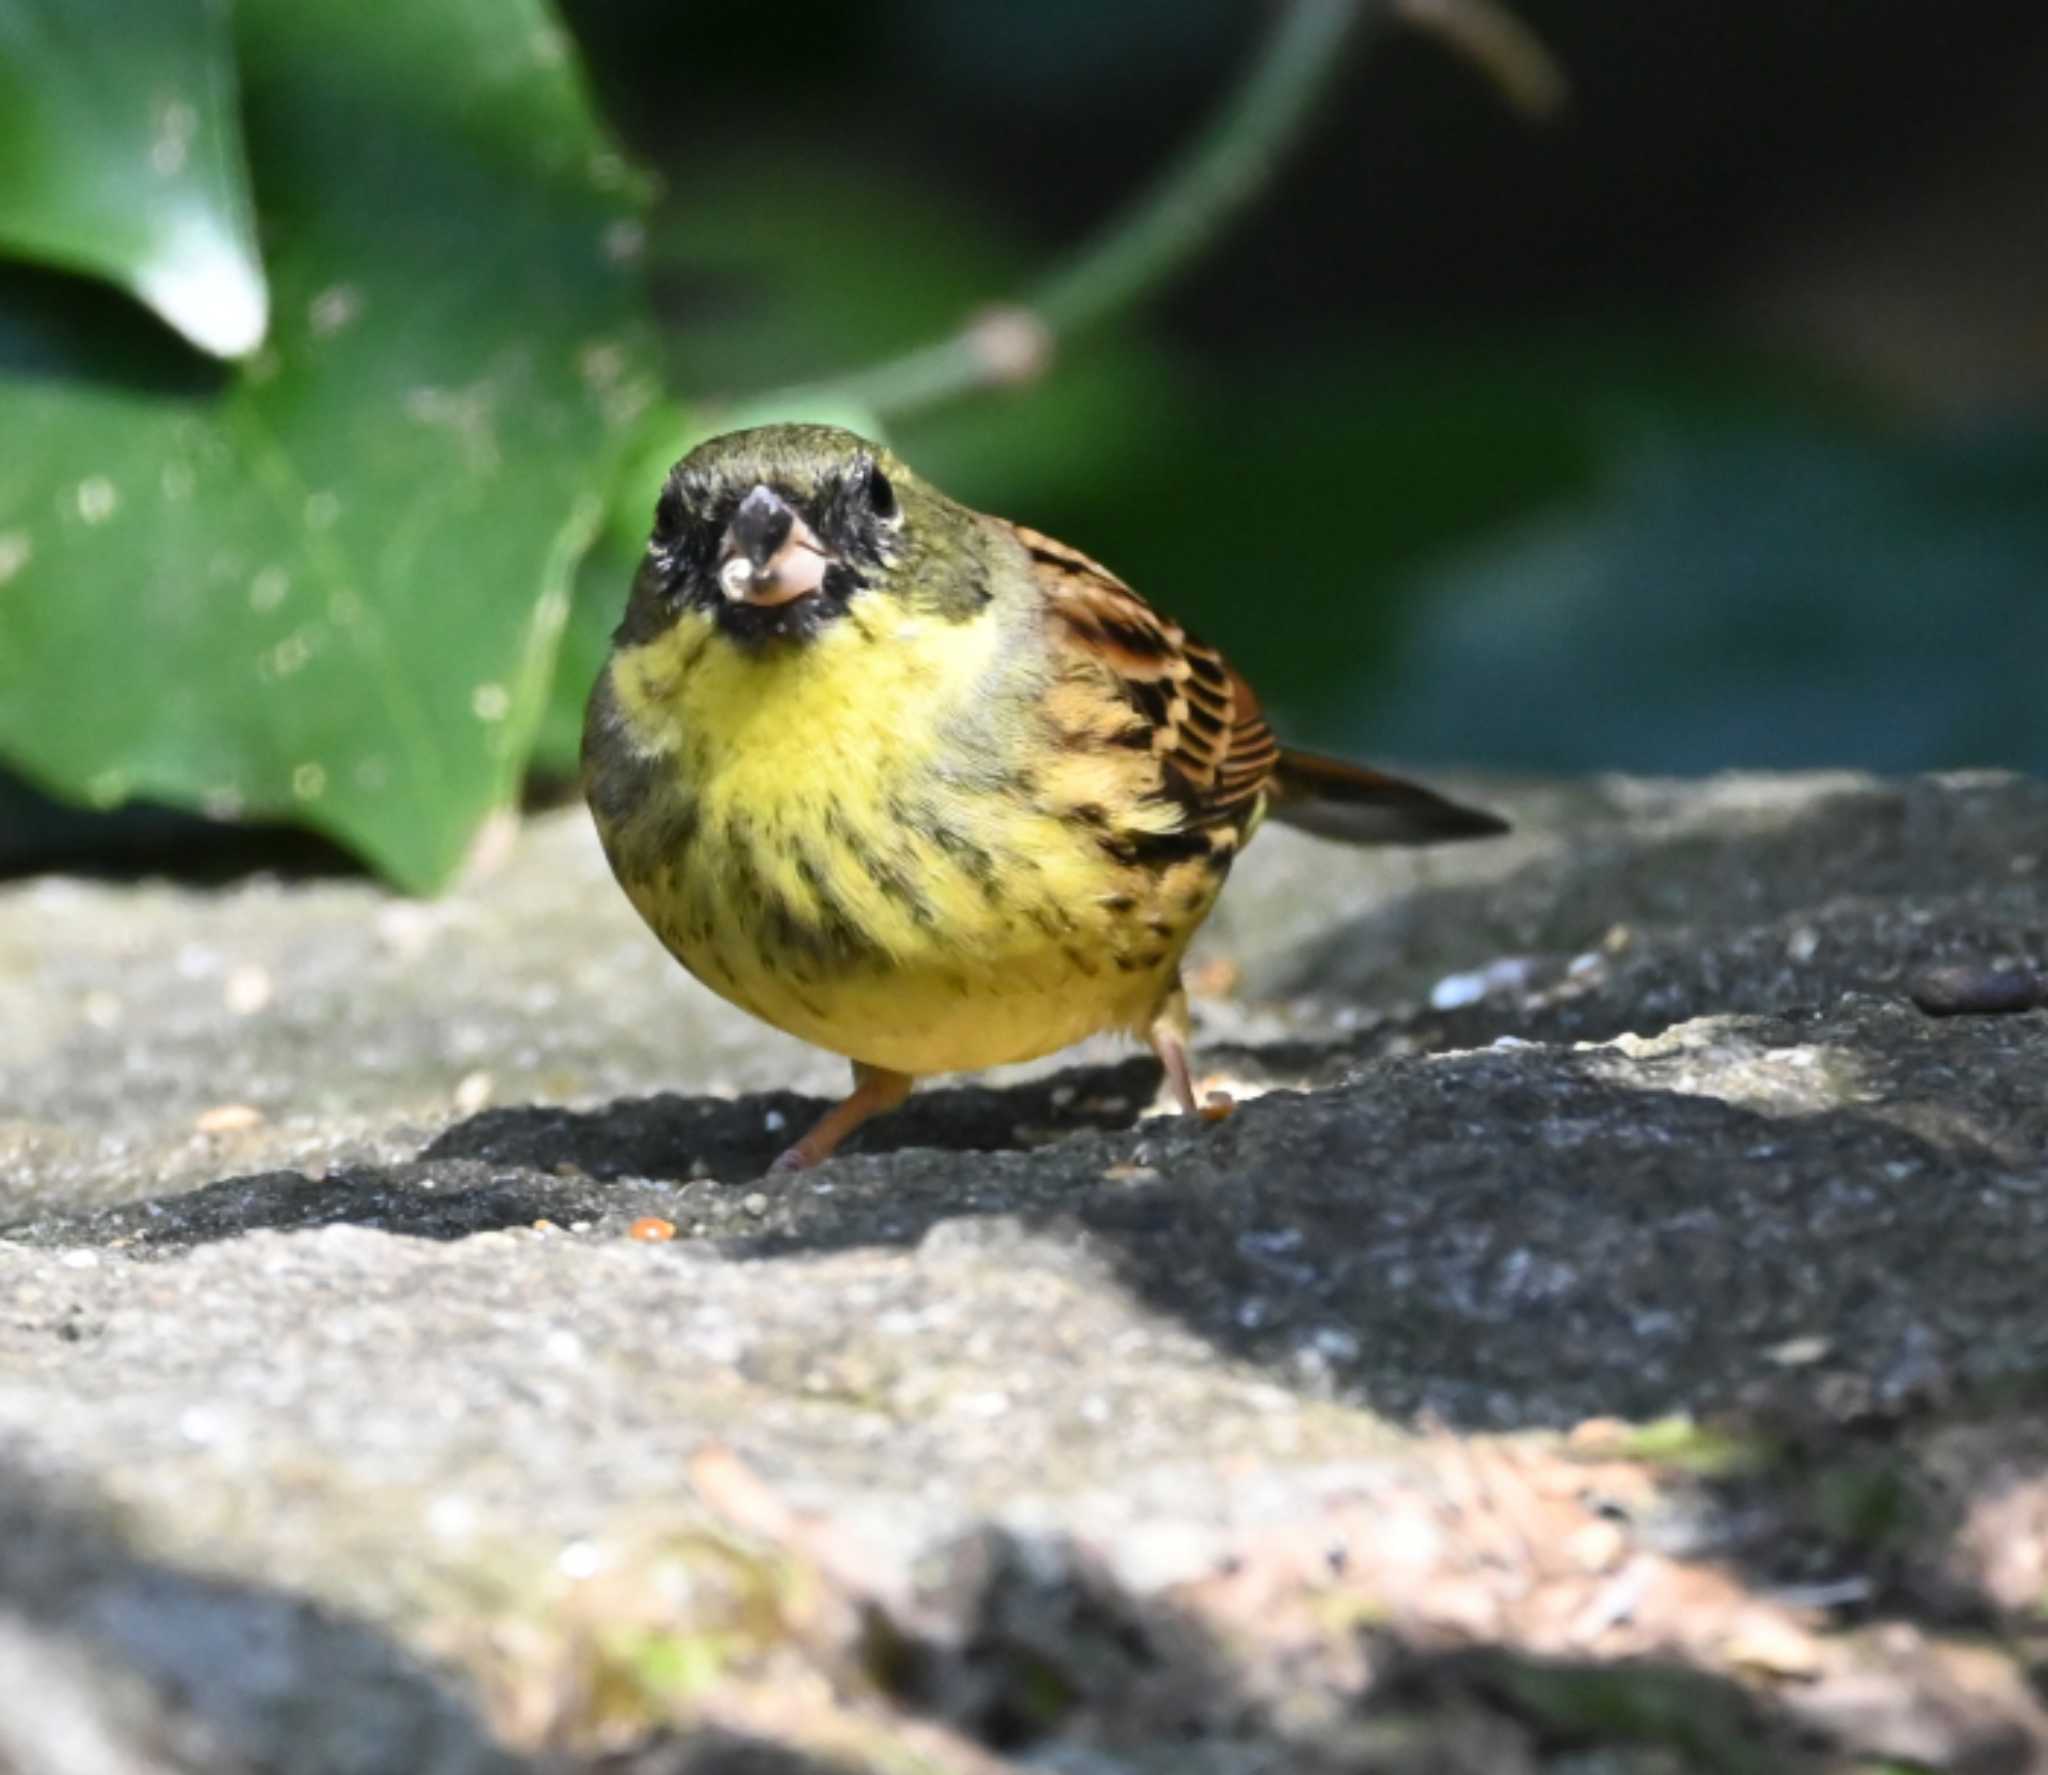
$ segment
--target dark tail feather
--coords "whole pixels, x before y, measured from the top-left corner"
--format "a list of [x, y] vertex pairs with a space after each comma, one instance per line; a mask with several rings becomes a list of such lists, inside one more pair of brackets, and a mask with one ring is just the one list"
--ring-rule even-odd
[[1493, 814], [1458, 805], [1419, 785], [1344, 762], [1294, 750], [1283, 750], [1270, 783], [1271, 817], [1317, 836], [1358, 845], [1414, 845], [1498, 835], [1509, 831], [1508, 823]]

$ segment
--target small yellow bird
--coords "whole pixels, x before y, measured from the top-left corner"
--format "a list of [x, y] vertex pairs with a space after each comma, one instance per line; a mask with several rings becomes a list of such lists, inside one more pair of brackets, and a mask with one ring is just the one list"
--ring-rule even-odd
[[916, 1077], [1034, 1058], [1106, 1029], [1148, 1038], [1183, 1109], [1196, 1111], [1179, 959], [1263, 815], [1361, 845], [1495, 835], [1505, 824], [1405, 781], [1277, 746], [1250, 689], [1219, 653], [1155, 612], [1106, 568], [1058, 541], [951, 501], [883, 448], [836, 427], [776, 424], [705, 441], [672, 469], [659, 498], [652, 537], [585, 718], [585, 790], [616, 879], [663, 944], [698, 980], [760, 1019], [853, 1061], [854, 1090], [781, 1157], [781, 1166], [815, 1165], [869, 1117], [901, 1104]]

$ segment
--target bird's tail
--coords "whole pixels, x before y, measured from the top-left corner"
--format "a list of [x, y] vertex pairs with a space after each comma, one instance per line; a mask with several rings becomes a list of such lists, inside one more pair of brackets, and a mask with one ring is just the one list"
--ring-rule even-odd
[[1508, 823], [1492, 813], [1461, 806], [1416, 783], [1308, 752], [1284, 749], [1269, 783], [1269, 805], [1272, 818], [1318, 836], [1356, 845], [1416, 845], [1498, 835], [1509, 831]]

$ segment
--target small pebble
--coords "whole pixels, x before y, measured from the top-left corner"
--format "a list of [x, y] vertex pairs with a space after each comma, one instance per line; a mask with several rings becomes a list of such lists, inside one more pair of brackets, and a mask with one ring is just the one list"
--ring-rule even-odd
[[1925, 1013], [1935, 1016], [2015, 1013], [2048, 1006], [2048, 978], [2033, 969], [1964, 965], [1929, 969], [1912, 980], [1910, 991], [1914, 1003]]
[[207, 1135], [218, 1135], [245, 1132], [262, 1125], [265, 1119], [262, 1110], [248, 1104], [230, 1103], [209, 1108], [195, 1119], [194, 1126], [197, 1132]]
[[489, 1102], [494, 1086], [492, 1074], [480, 1070], [468, 1073], [457, 1083], [453, 1096], [453, 1107], [458, 1114], [468, 1116], [478, 1113]]
[[1791, 1621], [1759, 1611], [1738, 1625], [1722, 1644], [1723, 1655], [1731, 1662], [1769, 1675], [1796, 1680], [1808, 1680], [1820, 1674], [1823, 1662], [1821, 1648], [1813, 1635]]
[[1602, 1518], [1595, 1518], [1582, 1524], [1565, 1537], [1562, 1550], [1566, 1559], [1578, 1569], [1591, 1575], [1614, 1570], [1626, 1555], [1628, 1545], [1626, 1534], [1617, 1524]]
[[628, 1237], [643, 1242], [666, 1242], [675, 1238], [676, 1228], [672, 1222], [658, 1216], [644, 1216], [634, 1221], [628, 1229]]
[[1528, 957], [1511, 956], [1499, 958], [1476, 970], [1448, 975], [1436, 982], [1429, 995], [1430, 1007], [1442, 1013], [1476, 1004], [1494, 992], [1518, 990], [1528, 985], [1533, 973], [1532, 963]]
[[741, 1206], [743, 1211], [749, 1215], [758, 1218], [766, 1215], [770, 1206], [768, 1197], [763, 1192], [755, 1191], [748, 1194], [742, 1199]]
[[227, 976], [222, 987], [222, 1000], [226, 1009], [237, 1016], [250, 1016], [262, 1011], [270, 1004], [274, 995], [274, 986], [270, 973], [254, 963], [236, 966]]
[[1190, 996], [1197, 999], [1220, 999], [1232, 997], [1242, 984], [1243, 973], [1240, 964], [1228, 957], [1215, 957], [1201, 963], [1186, 972], [1184, 982]]

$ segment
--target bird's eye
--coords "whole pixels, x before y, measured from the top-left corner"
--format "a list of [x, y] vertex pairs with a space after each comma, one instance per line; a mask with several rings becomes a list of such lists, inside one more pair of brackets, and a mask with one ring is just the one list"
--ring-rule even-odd
[[867, 472], [865, 491], [869, 505], [876, 517], [887, 523], [892, 523], [900, 516], [894, 485], [878, 465], [870, 465]]

